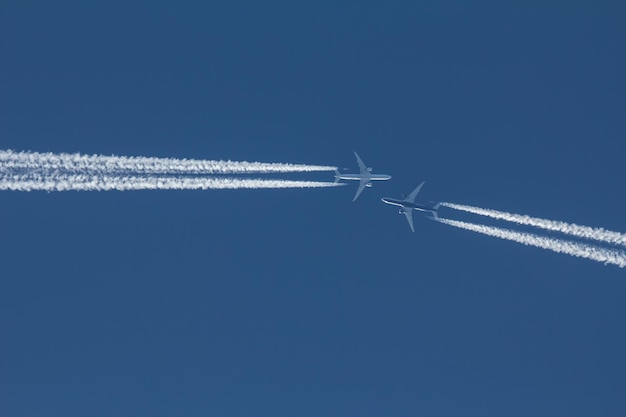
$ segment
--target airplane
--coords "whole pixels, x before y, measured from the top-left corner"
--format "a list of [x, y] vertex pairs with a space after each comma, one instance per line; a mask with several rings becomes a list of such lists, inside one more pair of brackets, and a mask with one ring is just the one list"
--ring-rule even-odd
[[381, 199], [384, 203], [401, 207], [400, 208], [399, 213], [405, 215], [412, 231], [414, 232], [414, 229], [412, 216], [413, 210], [425, 212], [429, 212], [433, 215], [434, 219], [438, 219], [438, 215], [437, 212], [441, 203], [436, 203], [432, 202], [426, 203], [415, 203], [415, 199], [425, 182], [424, 180], [422, 183], [405, 198], [401, 200], [390, 198], [383, 198]]
[[354, 151], [360, 171], [360, 174], [341, 173], [336, 168], [335, 173], [335, 184], [341, 180], [354, 180], [359, 181], [359, 186], [355, 195], [352, 201], [354, 202], [359, 196], [365, 187], [371, 187], [372, 185], [371, 181], [379, 181], [392, 179], [390, 175], [380, 174], [372, 174], [372, 168], [365, 165], [357, 153]]

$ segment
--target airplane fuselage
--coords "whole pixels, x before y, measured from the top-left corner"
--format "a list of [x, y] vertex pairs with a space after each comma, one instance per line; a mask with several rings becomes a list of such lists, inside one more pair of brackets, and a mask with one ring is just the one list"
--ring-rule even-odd
[[352, 180], [361, 181], [362, 179], [366, 179], [370, 181], [380, 181], [392, 179], [390, 175], [380, 174], [375, 174], [365, 175], [354, 173], [355, 174], [346, 173], [338, 175], [338, 179], [345, 180]]
[[411, 209], [424, 212], [429, 212], [433, 213], [437, 211], [436, 203], [414, 203], [392, 198], [381, 198], [382, 201], [387, 204], [398, 206], [404, 208]]

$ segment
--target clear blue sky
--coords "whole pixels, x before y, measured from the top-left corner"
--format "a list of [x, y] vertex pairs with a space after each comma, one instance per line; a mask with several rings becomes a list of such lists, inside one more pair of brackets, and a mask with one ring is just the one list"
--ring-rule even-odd
[[[377, 172], [393, 174], [393, 179], [369, 189], [353, 204], [354, 187], [316, 190], [158, 191], [83, 193], [0, 193], [0, 414], [4, 416], [567, 416], [626, 416], [626, 271], [459, 230], [415, 216], [415, 235], [395, 209], [380, 202], [383, 196], [399, 197], [427, 179], [421, 197], [500, 209], [626, 231], [624, 182], [626, 139], [626, 7], [624, 1], [572, 2], [290, 2], [144, 2], [8, 1], [0, 5], [0, 149], [327, 164], [355, 168], [353, 149]], [[478, 220], [444, 208], [441, 215]], [[331, 172], [309, 177], [332, 180]]]

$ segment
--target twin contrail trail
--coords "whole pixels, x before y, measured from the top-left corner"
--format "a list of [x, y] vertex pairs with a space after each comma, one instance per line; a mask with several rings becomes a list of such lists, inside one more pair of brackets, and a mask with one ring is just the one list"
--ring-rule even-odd
[[441, 205], [446, 207], [496, 219], [539, 228], [546, 230], [559, 232], [565, 234], [585, 239], [589, 239], [616, 245], [626, 246], [626, 234], [603, 229], [584, 226], [558, 221], [550, 220], [494, 210], [464, 205], [449, 203], [442, 203]]
[[166, 177], [139, 175], [125, 176], [106, 175], [56, 174], [49, 175], [31, 174], [27, 175], [10, 175], [0, 176], [0, 190], [27, 191], [101, 191], [116, 190], [120, 191], [137, 190], [197, 190], [220, 189], [257, 189], [280, 188], [311, 188], [332, 187], [338, 185], [331, 182], [301, 181], [274, 179], [202, 177]]
[[550, 250], [558, 253], [562, 253], [577, 257], [589, 259], [607, 264], [611, 264], [616, 265], [622, 268], [626, 266], [626, 252], [621, 250], [604, 248], [591, 245], [548, 237], [506, 229], [459, 221], [447, 219], [439, 218], [438, 222], [459, 228], [472, 231], [486, 235], [517, 242], [522, 244]]
[[178, 175], [231, 174], [276, 173], [335, 171], [336, 167], [315, 165], [278, 163], [244, 162], [216, 160], [203, 160], [168, 158], [89, 155], [62, 153], [15, 152], [10, 150], [0, 150], [0, 171], [58, 171], [70, 173], [133, 174]]
[[10, 150], [0, 150], [0, 190], [27, 191], [54, 191], [159, 190], [255, 189], [280, 188], [318, 188], [342, 185], [328, 182], [256, 178], [231, 178], [223, 175], [332, 171], [337, 168], [330, 166], [277, 163], [247, 162], [166, 158], [89, 155], [62, 153], [15, 152]]

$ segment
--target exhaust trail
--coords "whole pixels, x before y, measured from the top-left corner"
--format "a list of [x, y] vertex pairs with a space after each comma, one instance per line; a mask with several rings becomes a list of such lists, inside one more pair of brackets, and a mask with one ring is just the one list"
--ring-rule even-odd
[[61, 153], [16, 152], [9, 150], [0, 150], [0, 172], [29, 171], [59, 171], [69, 173], [131, 174], [160, 174], [181, 175], [273, 173], [334, 171], [337, 167], [329, 166], [280, 163], [244, 162], [217, 160], [202, 160], [169, 158], [89, 155]]
[[450, 203], [443, 203], [440, 205], [450, 208], [495, 219], [508, 221], [522, 225], [526, 225], [557, 232], [585, 239], [594, 240], [616, 245], [626, 246], [626, 234], [608, 230], [563, 222], [533, 217], [529, 216], [470, 206]]
[[528, 233], [518, 232], [512, 230], [453, 220], [440, 218], [435, 221], [455, 227], [495, 237], [520, 243], [526, 245], [550, 250], [555, 252], [588, 259], [603, 263], [616, 265], [622, 268], [626, 266], [626, 253], [621, 250], [603, 248], [591, 245], [536, 235]]
[[8, 175], [0, 176], [0, 190], [25, 191], [103, 191], [116, 190], [120, 191], [139, 190], [197, 190], [220, 189], [264, 189], [287, 188], [315, 188], [334, 187], [343, 184], [336, 184], [332, 182], [300, 181], [273, 179], [194, 177], [125, 176], [97, 175], [71, 175], [63, 174], [49, 175], [32, 174], [28, 175]]

